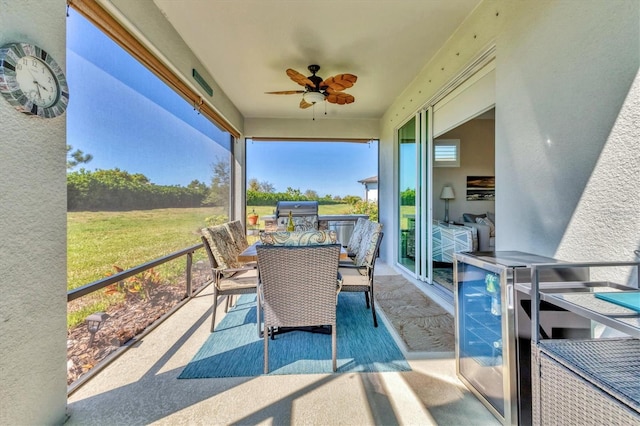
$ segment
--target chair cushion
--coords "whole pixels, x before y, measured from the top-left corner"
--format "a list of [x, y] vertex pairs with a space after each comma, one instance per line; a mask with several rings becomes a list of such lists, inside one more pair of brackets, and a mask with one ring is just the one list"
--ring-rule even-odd
[[286, 231], [266, 232], [260, 234], [260, 240], [263, 245], [290, 246], [301, 246], [316, 245], [337, 244], [337, 233], [331, 229], [326, 231], [296, 231], [290, 232]]
[[352, 234], [347, 245], [347, 252], [355, 255], [359, 250], [361, 243], [362, 239], [368, 228], [368, 224], [369, 220], [362, 218], [358, 218], [353, 230]]
[[372, 265], [372, 262], [377, 241], [382, 230], [382, 224], [375, 222], [369, 221], [366, 232], [363, 236], [359, 250], [355, 256], [354, 263], [359, 266]]
[[237, 249], [237, 253], [239, 253], [246, 249], [249, 245], [247, 240], [245, 231], [241, 221], [240, 220], [236, 220], [231, 222], [225, 223], [224, 225], [228, 230]]
[[[242, 267], [242, 263], [238, 262], [237, 257], [237, 248], [229, 232], [228, 228], [223, 225], [218, 225], [211, 227], [202, 229], [203, 234], [207, 240], [211, 248], [212, 253], [215, 260], [218, 265], [217, 269], [222, 270], [232, 268], [238, 268]], [[223, 272], [223, 276], [229, 276], [233, 275], [233, 271], [228, 273]]]
[[229, 290], [235, 290], [246, 289], [248, 290], [256, 288], [258, 279], [258, 273], [257, 269], [252, 269], [248, 270], [244, 270], [236, 272], [232, 277], [221, 278], [218, 283], [218, 288], [223, 292]]
[[366, 268], [355, 268], [339, 267], [338, 271], [341, 276], [342, 280], [342, 284], [341, 291], [364, 291], [368, 290], [369, 286], [369, 277], [368, 279]]

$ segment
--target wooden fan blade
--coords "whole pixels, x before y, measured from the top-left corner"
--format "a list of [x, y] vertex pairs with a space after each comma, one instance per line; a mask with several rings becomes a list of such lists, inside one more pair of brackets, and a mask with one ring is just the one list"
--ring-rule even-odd
[[350, 74], [340, 74], [328, 78], [321, 83], [321, 87], [325, 86], [331, 89], [336, 92], [341, 91], [353, 86], [357, 80], [357, 76]]
[[301, 94], [306, 92], [303, 90], [287, 90], [285, 91], [281, 91], [265, 92], [265, 94], [280, 94], [284, 95], [295, 94]]
[[353, 103], [355, 100], [354, 96], [351, 95], [346, 93], [340, 92], [334, 92], [332, 93], [331, 93], [326, 96], [326, 100], [331, 103], [338, 104], [340, 105]]
[[286, 74], [295, 82], [302, 86], [305, 86], [316, 87], [314, 83], [312, 81], [302, 74], [292, 69], [286, 69]]
[[313, 104], [307, 102], [303, 99], [302, 99], [299, 106], [300, 106], [301, 109], [305, 109], [312, 106]]

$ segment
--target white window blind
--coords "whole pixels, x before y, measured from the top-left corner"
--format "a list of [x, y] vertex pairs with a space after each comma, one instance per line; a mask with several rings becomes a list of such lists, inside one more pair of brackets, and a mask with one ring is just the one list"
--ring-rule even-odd
[[460, 140], [436, 140], [434, 143], [434, 153], [433, 157], [434, 161], [434, 167], [460, 167]]

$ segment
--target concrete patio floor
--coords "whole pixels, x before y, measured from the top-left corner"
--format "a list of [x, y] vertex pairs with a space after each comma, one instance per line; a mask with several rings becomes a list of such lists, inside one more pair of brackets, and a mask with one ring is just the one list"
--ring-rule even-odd
[[366, 425], [370, 424], [399, 425], [495, 425], [500, 424], [456, 377], [453, 354], [438, 358], [413, 353], [406, 356], [414, 371], [398, 373], [358, 373], [261, 376], [244, 378], [202, 379], [177, 380], [179, 374], [208, 337], [212, 297], [211, 290], [207, 288], [152, 332], [72, 394], [68, 400], [68, 425], [201, 424], [245, 424]]

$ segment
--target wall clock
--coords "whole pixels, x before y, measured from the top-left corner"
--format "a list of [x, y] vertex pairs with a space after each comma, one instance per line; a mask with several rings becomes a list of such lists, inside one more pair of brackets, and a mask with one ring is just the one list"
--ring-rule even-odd
[[0, 49], [0, 91], [5, 99], [20, 112], [45, 118], [59, 117], [67, 108], [69, 97], [69, 91], [66, 78], [61, 68], [50, 54], [39, 47], [31, 44], [23, 43], [11, 43], [3, 45]]

